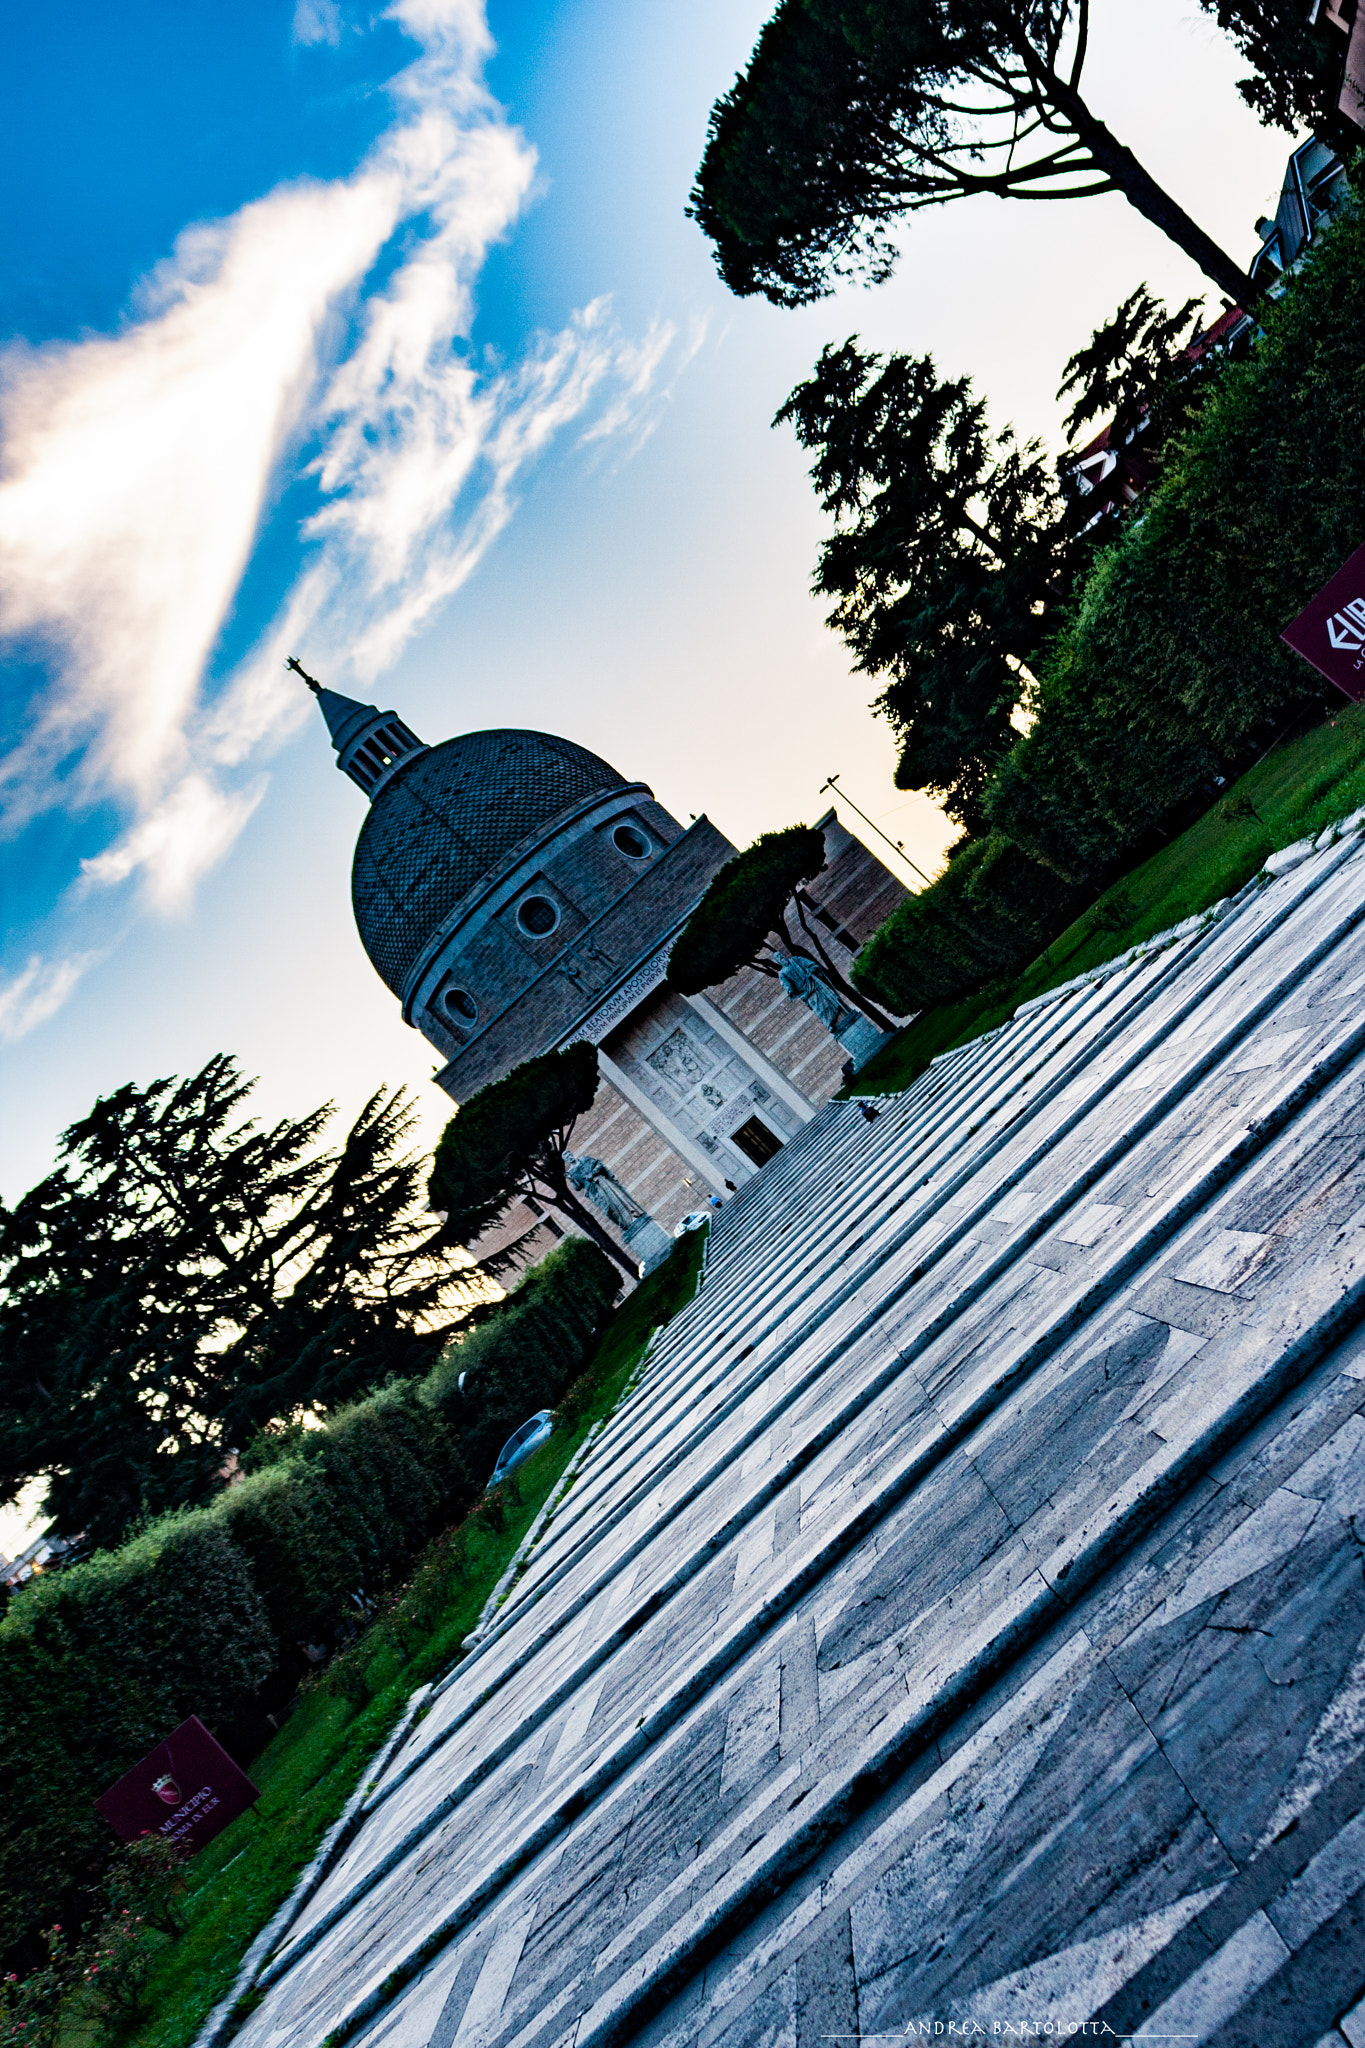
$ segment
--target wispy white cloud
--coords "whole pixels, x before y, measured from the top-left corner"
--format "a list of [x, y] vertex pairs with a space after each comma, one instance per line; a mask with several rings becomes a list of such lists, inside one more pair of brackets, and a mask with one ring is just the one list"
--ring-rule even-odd
[[264, 793], [267, 779], [259, 775], [248, 787], [225, 791], [200, 771], [192, 770], [177, 782], [105, 852], [81, 862], [81, 880], [88, 886], [114, 886], [139, 873], [145, 877], [148, 895], [155, 908], [169, 913], [186, 908], [198, 880], [229, 850]]
[[54, 960], [35, 955], [30, 957], [25, 967], [0, 984], [0, 1040], [16, 1040], [44, 1022], [62, 1006], [86, 970], [98, 956], [90, 951]]
[[[26, 735], [0, 765], [0, 795], [10, 830], [50, 804], [116, 795], [130, 814], [122, 836], [81, 868], [85, 884], [108, 887], [140, 877], [147, 899], [163, 911], [183, 906], [200, 875], [232, 845], [265, 785], [238, 786], [244, 765], [274, 748], [307, 711], [280, 664], [302, 635], [332, 681], [369, 683], [467, 576], [512, 514], [520, 478], [568, 423], [587, 418], [590, 437], [628, 433], [646, 411], [675, 337], [661, 324], [639, 343], [623, 338], [601, 300], [530, 345], [521, 362], [490, 372], [468, 353], [476, 283], [490, 248], [510, 231], [533, 188], [535, 153], [482, 83], [489, 29], [477, 0], [395, 0], [388, 13], [420, 44], [419, 58], [391, 84], [395, 120], [350, 178], [286, 184], [222, 222], [190, 229], [146, 284], [122, 332], [50, 348], [11, 350], [0, 365], [0, 633], [46, 650], [52, 681]], [[225, 687], [203, 702], [203, 672], [235, 596], [273, 491], [299, 470], [313, 477], [321, 504], [303, 528], [299, 571], [276, 620]], [[297, 0], [295, 39], [326, 42], [342, 31], [332, 0]]]
[[0, 632], [46, 642], [56, 674], [31, 731], [0, 768], [10, 822], [21, 823], [54, 794], [55, 771], [75, 748], [82, 756], [76, 795], [112, 789], [143, 805], [154, 802], [187, 758], [186, 729], [205, 664], [248, 559], [270, 479], [317, 377], [317, 347], [327, 314], [382, 247], [398, 206], [398, 179], [393, 175], [328, 185], [295, 185], [247, 208], [228, 223], [189, 231], [155, 284], [164, 309], [115, 336], [7, 356], [0, 395], [5, 474], [0, 487]]
[[292, 24], [292, 39], [298, 45], [326, 44], [335, 47], [340, 41], [342, 23], [340, 8], [336, 0], [296, 0]]
[[[679, 336], [672, 323], [656, 319], [639, 342], [625, 345], [620, 352], [617, 394], [580, 436], [583, 446], [625, 435], [627, 452], [632, 455], [655, 428], [679, 377], [706, 340], [708, 322], [705, 317], [694, 319], [685, 335]], [[669, 373], [666, 380], [660, 375], [667, 363]]]

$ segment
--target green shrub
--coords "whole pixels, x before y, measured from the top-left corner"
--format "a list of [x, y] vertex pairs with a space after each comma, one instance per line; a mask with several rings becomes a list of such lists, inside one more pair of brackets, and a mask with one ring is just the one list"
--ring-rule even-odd
[[331, 1514], [358, 1562], [365, 1584], [381, 1583], [397, 1563], [416, 1553], [441, 1525], [466, 1506], [471, 1493], [462, 1458], [448, 1431], [437, 1424], [412, 1384], [400, 1382], [335, 1415], [326, 1428], [309, 1434], [305, 1455], [326, 1488]]
[[182, 1901], [187, 1886], [182, 1855], [162, 1838], [149, 1834], [116, 1850], [85, 1926], [76, 1940], [59, 1922], [43, 1929], [39, 1937], [45, 1959], [22, 1978], [10, 1972], [0, 1984], [0, 2040], [30, 2048], [61, 2048], [62, 2042], [108, 2040], [111, 2032], [120, 2037], [135, 2014], [158, 1949], [184, 1929]]
[[853, 980], [862, 991], [902, 1015], [951, 1000], [961, 988], [979, 985], [992, 977], [996, 964], [993, 952], [985, 946], [962, 913], [967, 884], [982, 855], [982, 841], [957, 849], [943, 876], [919, 894], [907, 897], [861, 951], [853, 969]]
[[997, 831], [956, 851], [944, 874], [927, 889], [906, 899], [860, 952], [853, 977], [873, 997], [903, 1015], [953, 1002], [1027, 962], [1069, 921], [1087, 892], [1065, 883]]
[[216, 1509], [226, 1531], [247, 1559], [279, 1649], [328, 1634], [346, 1595], [363, 1583], [362, 1560], [336, 1512], [321, 1465], [297, 1456], [253, 1474], [227, 1490]]
[[192, 1712], [212, 1725], [259, 1685], [275, 1663], [275, 1643], [247, 1562], [212, 1509], [164, 1516], [131, 1542], [34, 1583], [16, 1600], [0, 1629], [0, 1801], [6, 1820], [0, 1843], [0, 1945], [11, 1941], [53, 1907], [67, 1888], [98, 1876], [116, 1846], [108, 1824], [94, 1811], [94, 1799]]
[[248, 1448], [248, 1476], [221, 1495], [213, 1510], [249, 1561], [282, 1657], [292, 1645], [330, 1635], [351, 1594], [363, 1588], [375, 1593], [438, 1531], [463, 1512], [475, 1493], [459, 1444], [410, 1383], [397, 1383], [337, 1413], [323, 1428], [282, 1430]]
[[490, 1471], [507, 1436], [534, 1413], [555, 1405], [580, 1372], [595, 1333], [619, 1287], [619, 1274], [597, 1247], [580, 1238], [566, 1238], [549, 1257], [528, 1273], [498, 1315], [449, 1348], [423, 1384], [423, 1397], [461, 1447], [469, 1471], [477, 1475]]
[[1054, 648], [1039, 688], [1037, 719], [1031, 731], [1015, 745], [992, 784], [987, 802], [997, 831], [1072, 887], [1098, 884], [1158, 817], [1219, 773], [1218, 758], [1180, 714], [1159, 721], [1148, 696], [1126, 687], [1127, 676], [1103, 690], [1078, 656], [1074, 641], [1064, 637]]
[[87, 1964], [84, 1950], [71, 1942], [60, 1922], [42, 1929], [38, 1937], [46, 1958], [20, 1978], [17, 1972], [8, 1972], [0, 1983], [0, 2039], [12, 2048], [60, 2048], [60, 2039], [70, 2017], [73, 1996], [81, 1990]]

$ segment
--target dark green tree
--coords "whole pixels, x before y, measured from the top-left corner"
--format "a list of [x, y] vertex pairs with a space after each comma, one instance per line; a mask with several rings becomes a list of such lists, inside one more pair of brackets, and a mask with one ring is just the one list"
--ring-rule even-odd
[[416, 1370], [438, 1339], [417, 1334], [470, 1287], [420, 1204], [420, 1163], [401, 1152], [413, 1118], [402, 1091], [375, 1095], [361, 1112], [339, 1153], [317, 1149], [330, 1107], [264, 1129], [240, 1114], [251, 1086], [221, 1054], [191, 1079], [124, 1085], [63, 1134], [56, 1171], [0, 1216], [0, 1495], [9, 1498], [33, 1475], [47, 1476], [46, 1507], [61, 1532], [108, 1544], [137, 1516], [206, 1497], [227, 1449], [261, 1425], [304, 1406], [328, 1410], [401, 1370]]
[[778, 304], [799, 305], [824, 295], [844, 276], [884, 279], [895, 264], [894, 229], [907, 212], [980, 193], [1055, 200], [1119, 191], [1237, 303], [1250, 304], [1261, 290], [1185, 212], [1091, 110], [1081, 92], [1089, 29], [1089, 0], [826, 0], [781, 0], [744, 73], [712, 111], [708, 140], [689, 210], [712, 241], [723, 279], [738, 294], [761, 292]]
[[[804, 958], [853, 1006], [871, 1018], [882, 1029], [890, 1028], [887, 1018], [837, 970], [807, 912], [814, 908], [804, 890], [825, 865], [824, 836], [814, 828], [797, 825], [764, 835], [721, 867], [671, 950], [668, 971], [669, 985], [686, 996], [720, 983], [746, 965], [771, 978], [778, 978], [781, 953]], [[813, 952], [792, 934], [789, 920], [793, 916]]]
[[812, 590], [835, 601], [827, 621], [842, 633], [860, 671], [887, 679], [875, 707], [891, 721], [901, 745], [897, 786], [929, 790], [972, 833], [984, 829], [981, 799], [987, 780], [1016, 737], [1010, 719], [1026, 687], [1025, 665], [1052, 627], [1058, 605], [1069, 596], [1083, 549], [1055, 473], [1036, 442], [1020, 445], [1009, 430], [993, 436], [967, 379], [940, 380], [931, 359], [863, 353], [854, 338], [823, 351], [812, 377], [792, 392], [774, 423], [791, 422], [803, 447], [816, 453], [811, 478], [835, 529], [821, 551]]
[[[614, 1243], [598, 1217], [570, 1188], [564, 1157], [575, 1121], [591, 1107], [599, 1084], [596, 1046], [583, 1040], [560, 1051], [535, 1057], [473, 1095], [448, 1122], [436, 1148], [429, 1184], [430, 1204], [445, 1215], [445, 1233], [451, 1241], [468, 1245], [500, 1219], [515, 1200], [529, 1198], [560, 1211], [634, 1279], [638, 1266]], [[483, 1261], [491, 1271], [508, 1262], [509, 1256]]]
[[1109, 426], [1109, 443], [1142, 491], [1160, 475], [1165, 453], [1192, 424], [1230, 357], [1227, 345], [1202, 342], [1203, 301], [1194, 297], [1173, 313], [1142, 284], [1120, 304], [1112, 318], [1094, 331], [1088, 344], [1069, 359], [1057, 398], [1075, 395], [1063, 429], [1071, 441], [1079, 440], [1086, 425], [1102, 421]]
[[[1348, 32], [1337, 7], [1329, 4], [1313, 7], [1300, 0], [1200, 0], [1253, 67], [1251, 76], [1238, 82], [1238, 90], [1266, 125], [1274, 125], [1292, 133], [1303, 126], [1341, 141], [1349, 137], [1339, 104]], [[1343, 110], [1357, 129], [1365, 125], [1365, 105], [1356, 104]]]

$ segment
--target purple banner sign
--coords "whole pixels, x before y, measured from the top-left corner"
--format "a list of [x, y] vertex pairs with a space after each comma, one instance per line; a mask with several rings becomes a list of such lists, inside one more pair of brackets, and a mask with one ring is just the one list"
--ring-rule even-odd
[[96, 1801], [97, 1809], [125, 1842], [153, 1833], [180, 1847], [185, 1854], [194, 1854], [259, 1797], [258, 1790], [197, 1717], [192, 1716]]
[[1349, 697], [1358, 702], [1365, 699], [1365, 545], [1357, 551], [1280, 636]]

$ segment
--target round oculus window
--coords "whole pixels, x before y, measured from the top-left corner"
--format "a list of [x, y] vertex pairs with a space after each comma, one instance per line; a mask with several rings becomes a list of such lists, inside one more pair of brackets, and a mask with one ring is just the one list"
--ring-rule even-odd
[[559, 922], [559, 912], [555, 904], [544, 896], [534, 895], [524, 900], [518, 908], [517, 921], [522, 930], [529, 935], [537, 938], [546, 936], [554, 931]]
[[473, 1023], [478, 1017], [478, 1005], [474, 998], [463, 988], [450, 988], [444, 992], [443, 1001], [446, 1011], [456, 1020], [463, 1023]]
[[629, 824], [622, 824], [617, 827], [613, 834], [614, 844], [623, 854], [632, 859], [643, 859], [650, 851], [650, 842], [639, 829]]

